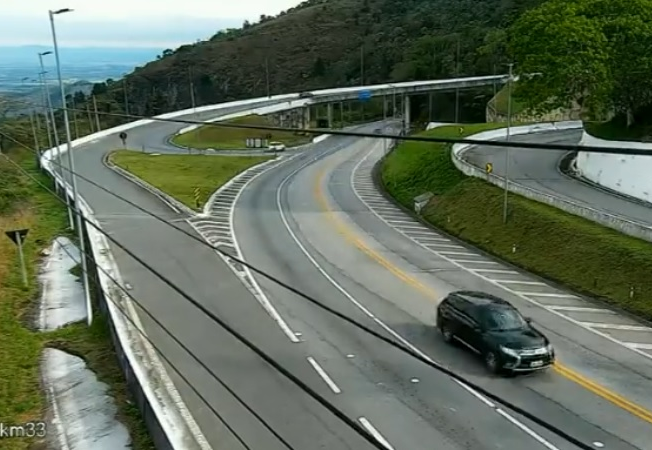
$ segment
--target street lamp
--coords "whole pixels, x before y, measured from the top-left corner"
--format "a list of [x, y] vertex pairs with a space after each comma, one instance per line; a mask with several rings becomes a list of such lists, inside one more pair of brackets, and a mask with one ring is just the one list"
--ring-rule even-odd
[[[55, 152], [55, 156], [59, 164], [61, 164], [61, 143], [59, 137], [49, 88], [46, 77], [47, 71], [44, 70], [43, 57], [54, 53], [51, 51], [47, 51], [38, 53], [41, 70], [40, 74], [49, 115], [49, 121], [51, 125], [52, 139], [52, 144], [51, 148], [56, 148]], [[69, 198], [66, 194], [66, 203], [68, 208], [69, 220], [71, 230], [75, 230], [74, 216], [72, 206]], [[61, 177], [64, 178], [63, 169], [60, 165], [59, 172]], [[48, 128], [48, 134], [50, 131]]]
[[[48, 52], [38, 53], [41, 71], [39, 73], [39, 82], [40, 82], [45, 112], [45, 119], [48, 139], [48, 143], [51, 149], [56, 147], [58, 152], [58, 140], [56, 144], [55, 143], [50, 126], [51, 122], [51, 115], [52, 110], [50, 102], [49, 89], [45, 81], [45, 73], [43, 62], [43, 56], [51, 54], [53, 52], [47, 51]], [[52, 127], [55, 127], [54, 123], [52, 123]]]
[[[504, 184], [503, 218], [503, 223], [507, 224], [508, 208], [508, 198], [509, 176], [509, 167], [510, 149], [508, 146], [505, 150], [505, 161]], [[507, 118], [506, 141], [509, 142], [511, 135], [512, 95], [513, 69], [514, 63], [508, 63], [509, 70], [508, 87], [508, 105]]]
[[77, 183], [77, 179], [75, 171], [74, 159], [71, 142], [71, 132], [64, 86], [61, 70], [60, 60], [54, 20], [54, 16], [74, 11], [69, 8], [65, 8], [54, 11], [50, 10], [49, 13], [57, 72], [62, 103], [67, 144], [68, 161], [73, 193], [73, 200], [76, 210], [77, 228], [82, 266], [82, 275], [86, 304], [88, 325], [91, 325], [93, 317], [90, 298], [86, 257], [85, 244], [80, 207], [80, 200], [78, 194]]

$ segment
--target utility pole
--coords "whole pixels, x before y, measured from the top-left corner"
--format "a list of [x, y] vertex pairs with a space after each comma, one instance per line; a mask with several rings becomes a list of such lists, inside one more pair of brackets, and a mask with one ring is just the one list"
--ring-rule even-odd
[[80, 198], [78, 193], [77, 178], [75, 170], [74, 157], [71, 142], [71, 138], [70, 125], [68, 117], [68, 110], [65, 99], [65, 90], [62, 76], [61, 65], [56, 34], [54, 16], [71, 12], [73, 11], [68, 8], [52, 11], [50, 9], [49, 14], [56, 65], [60, 91], [63, 102], [63, 113], [67, 144], [68, 161], [70, 173], [70, 178], [72, 182], [73, 199], [76, 210], [76, 230], [78, 234], [82, 267], [82, 278], [86, 304], [88, 325], [91, 326], [93, 319], [93, 313], [89, 288], [88, 270], [86, 254], [86, 245], [84, 233], [83, 221], [80, 204]]
[[94, 129], [92, 117], [89, 103], [87, 98], [86, 104], [86, 108], [88, 121], [90, 134], [92, 134], [94, 133]]
[[[505, 150], [505, 162], [504, 185], [503, 219], [503, 223], [506, 224], [508, 216], [508, 198], [509, 176], [509, 167], [510, 149], [508, 146]], [[514, 63], [509, 63], [508, 96], [508, 105], [507, 120], [506, 139], [508, 143], [510, 141], [511, 129], [512, 99], [512, 92], [513, 70]]]
[[77, 114], [75, 98], [74, 94], [75, 93], [71, 94], [72, 112], [72, 119], [75, 132], [75, 139], [79, 139], [79, 132], [77, 120]]
[[130, 112], [129, 111], [128, 96], [127, 83], [126, 76], [123, 76], [123, 87], [124, 95], [125, 115], [129, 116]]
[[[49, 94], [47, 91], [47, 86], [45, 77], [45, 73], [42, 56], [52, 53], [50, 52], [46, 52], [42, 53], [38, 53], [41, 71], [39, 74], [39, 79], [40, 81], [42, 94], [45, 111], [45, 119], [48, 138], [48, 143], [51, 150], [55, 146], [52, 131], [50, 127], [50, 120], [49, 116], [51, 111], [50, 99]], [[56, 126], [52, 123], [52, 129]]]
[[[456, 92], [455, 115], [455, 122], [459, 124], [460, 118], [460, 110], [459, 106], [460, 98], [460, 89], [456, 87]], [[456, 78], [459, 78], [460, 72], [460, 38], [458, 35], [456, 54], [456, 68], [455, 70], [456, 74]]]
[[196, 109], [195, 91], [192, 73], [192, 68], [188, 68], [188, 72], [189, 88], [191, 100], [191, 106], [193, 110]]
[[96, 99], [96, 98], [94, 94], [92, 97], [95, 117], [96, 127], [96, 131], [100, 131], [102, 130], [100, 121], [99, 116]]
[[33, 109], [31, 109], [30, 112], [30, 122], [33, 135], [35, 149], [38, 167], [40, 168], [40, 160], [41, 152], [40, 145], [38, 137], [37, 130], [34, 117], [35, 115]]
[[267, 98], [271, 98], [271, 93], [270, 78], [269, 65], [269, 61], [267, 57], [265, 59], [266, 83]]
[[360, 48], [360, 74], [361, 72], [360, 80], [361, 86], [364, 86], [365, 80], [365, 76], [364, 55], [364, 43]]

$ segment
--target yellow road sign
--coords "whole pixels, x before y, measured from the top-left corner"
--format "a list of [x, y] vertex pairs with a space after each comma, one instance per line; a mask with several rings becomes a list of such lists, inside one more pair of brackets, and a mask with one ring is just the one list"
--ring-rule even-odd
[[487, 162], [489, 163], [486, 163], [486, 172], [489, 174], [493, 172], [493, 164], [491, 162]]

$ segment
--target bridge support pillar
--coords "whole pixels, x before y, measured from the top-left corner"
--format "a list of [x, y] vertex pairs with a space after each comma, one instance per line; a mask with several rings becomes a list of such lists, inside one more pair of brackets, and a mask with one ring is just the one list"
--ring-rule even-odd
[[311, 112], [310, 107], [311, 106], [307, 105], [303, 108], [302, 126], [305, 130], [310, 128], [311, 116]]
[[332, 103], [328, 103], [327, 106], [327, 114], [328, 128], [331, 129], [333, 128], [333, 105]]
[[406, 134], [409, 133], [411, 121], [410, 110], [410, 97], [404, 94], [403, 99], [404, 112], [403, 115], [403, 127]]

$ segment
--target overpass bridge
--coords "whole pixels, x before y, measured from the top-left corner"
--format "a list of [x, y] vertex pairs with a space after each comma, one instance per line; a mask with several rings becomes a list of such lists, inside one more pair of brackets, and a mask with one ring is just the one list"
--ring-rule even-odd
[[403, 113], [405, 129], [409, 129], [411, 120], [410, 115], [410, 96], [442, 91], [449, 91], [459, 89], [467, 89], [506, 83], [509, 79], [509, 74], [488, 76], [406, 82], [339, 88], [325, 89], [305, 92], [297, 94], [297, 98], [304, 100], [299, 107], [285, 112], [289, 117], [294, 117], [293, 124], [298, 119], [302, 128], [308, 128], [311, 121], [311, 105], [326, 104], [327, 112], [328, 127], [333, 128], [334, 105], [339, 103], [340, 111], [343, 111], [343, 102], [355, 100], [366, 101], [372, 98], [383, 98], [385, 117], [389, 108], [396, 113], [398, 96]]

